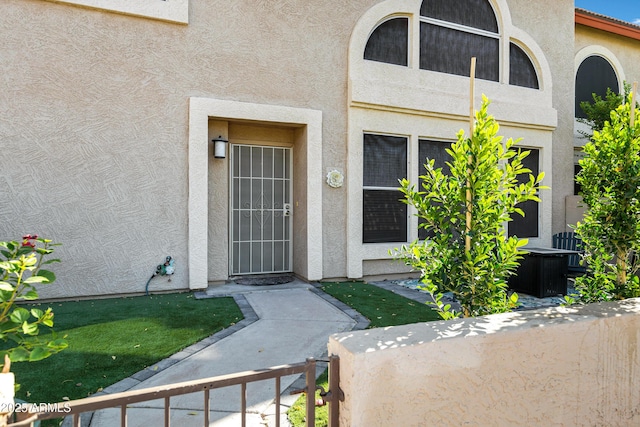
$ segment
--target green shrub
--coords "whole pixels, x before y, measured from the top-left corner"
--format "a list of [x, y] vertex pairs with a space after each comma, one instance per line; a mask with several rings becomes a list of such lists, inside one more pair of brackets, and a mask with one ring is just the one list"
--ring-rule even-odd
[[[433, 159], [427, 161], [422, 179], [422, 189], [418, 190], [406, 179], [401, 180], [401, 190], [405, 196], [405, 202], [416, 209], [418, 216], [425, 221], [421, 224], [431, 237], [423, 241], [416, 241], [395, 250], [395, 254], [420, 274], [423, 287], [435, 300], [434, 307], [444, 319], [462, 316], [468, 317], [508, 311], [516, 306], [517, 294], [507, 295], [507, 278], [515, 272], [521, 257], [519, 248], [527, 243], [526, 239], [506, 235], [505, 225], [515, 213], [525, 216], [517, 204], [529, 200], [540, 201], [537, 195], [544, 173], [534, 176], [521, 162], [530, 152], [513, 148], [518, 141], [510, 139], [503, 144], [503, 138], [497, 135], [500, 126], [487, 112], [489, 101], [484, 95], [481, 109], [476, 112], [472, 138], [467, 138], [461, 130], [447, 153], [452, 157], [447, 164], [451, 173], [445, 174], [441, 168], [435, 168]], [[441, 300], [445, 292], [451, 292], [461, 305], [461, 312], [455, 311]], [[518, 176], [529, 174], [528, 181], [519, 182]]]
[[[576, 289], [580, 295], [581, 302], [587, 303], [596, 301], [615, 300], [640, 296], [640, 285], [637, 275], [639, 264], [638, 254], [640, 250], [640, 124], [638, 120], [631, 126], [631, 111], [632, 96], [630, 95], [627, 103], [619, 106], [610, 112], [610, 120], [605, 122], [601, 130], [595, 130], [591, 139], [584, 147], [585, 157], [579, 162], [582, 169], [576, 178], [581, 187], [581, 196], [588, 209], [583, 220], [577, 224], [576, 231], [582, 239], [585, 252], [584, 261], [589, 269], [589, 274], [576, 279]], [[635, 115], [640, 115], [637, 109]]]

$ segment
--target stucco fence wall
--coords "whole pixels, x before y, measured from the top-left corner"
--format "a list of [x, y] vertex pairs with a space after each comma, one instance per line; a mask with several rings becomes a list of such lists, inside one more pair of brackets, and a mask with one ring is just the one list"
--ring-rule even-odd
[[425, 323], [336, 334], [329, 339], [329, 353], [340, 356], [340, 378], [345, 397], [340, 409], [340, 426], [414, 426], [437, 425], [504, 426], [640, 426], [640, 298], [620, 302], [544, 309], [457, 320]]

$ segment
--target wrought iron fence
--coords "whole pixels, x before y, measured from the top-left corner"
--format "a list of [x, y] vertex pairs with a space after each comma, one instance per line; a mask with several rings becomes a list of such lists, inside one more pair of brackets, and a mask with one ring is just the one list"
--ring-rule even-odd
[[247, 403], [247, 384], [271, 379], [275, 380], [275, 405], [276, 409], [275, 426], [280, 427], [280, 414], [281, 378], [290, 375], [305, 374], [305, 387], [294, 392], [306, 392], [306, 423], [309, 427], [315, 425], [315, 391], [320, 388], [323, 401], [329, 404], [329, 427], [338, 427], [339, 404], [344, 398], [339, 386], [339, 357], [331, 356], [328, 361], [329, 365], [329, 389], [326, 391], [316, 385], [316, 359], [310, 357], [305, 362], [231, 374], [143, 389], [91, 397], [55, 404], [33, 406], [27, 419], [9, 424], [8, 427], [33, 426], [36, 421], [71, 416], [73, 427], [81, 427], [81, 415], [108, 408], [120, 408], [120, 426], [127, 427], [127, 407], [132, 404], [160, 399], [164, 399], [164, 427], [170, 427], [170, 397], [199, 392], [203, 392], [204, 408], [203, 426], [209, 427], [211, 406], [210, 390], [240, 385], [241, 417], [241, 426], [246, 427]]

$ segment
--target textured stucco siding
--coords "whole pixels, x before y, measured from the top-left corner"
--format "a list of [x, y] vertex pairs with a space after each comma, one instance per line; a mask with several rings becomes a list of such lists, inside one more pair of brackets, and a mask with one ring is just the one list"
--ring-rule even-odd
[[0, 74], [4, 83], [0, 98], [0, 144], [3, 154], [0, 158], [1, 236], [6, 239], [17, 238], [23, 233], [36, 233], [62, 243], [57, 252], [63, 263], [54, 266], [59, 279], [55, 286], [42, 288], [41, 296], [49, 297], [143, 291], [146, 281], [168, 254], [176, 259], [176, 273], [172, 280], [154, 279], [154, 289], [186, 288], [186, 188], [185, 125], [187, 118], [187, 100], [180, 92], [185, 79], [175, 76], [191, 74], [172, 56], [185, 32], [184, 27], [39, 1], [7, 1], [0, 6]]
[[[574, 55], [574, 4], [573, 0], [549, 1], [509, 0], [513, 24], [529, 34], [537, 42], [544, 53], [551, 69], [553, 80], [553, 107], [557, 112], [557, 127], [553, 133], [552, 147], [553, 182], [550, 184], [553, 198], [551, 233], [565, 231], [565, 196], [573, 194], [573, 130], [574, 78], [575, 74], [572, 59]], [[552, 245], [549, 240], [546, 245]]]
[[[37, 0], [7, 0], [0, 7], [0, 74], [4, 83], [0, 98], [0, 143], [2, 147], [0, 185], [0, 237], [10, 239], [28, 232], [44, 235], [65, 244], [57, 251], [64, 263], [57, 265], [58, 284], [41, 290], [42, 297], [140, 292], [158, 264], [169, 254], [176, 259], [176, 273], [170, 282], [165, 278], [152, 279], [151, 289], [185, 289], [189, 287], [187, 271], [188, 97], [195, 96], [318, 109], [324, 112], [323, 133], [327, 145], [319, 162], [344, 169], [346, 121], [346, 52], [351, 29], [358, 17], [372, 2], [317, 2], [295, 1], [255, 2], [190, 1], [190, 23], [186, 26]], [[322, 209], [326, 227], [324, 274], [338, 276], [344, 271], [344, 197], [339, 190], [328, 193]], [[193, 251], [207, 251], [207, 248], [189, 248]]]
[[[353, 95], [404, 97], [402, 93], [380, 94], [362, 84], [349, 90], [351, 58], [362, 58], [362, 51], [351, 51], [354, 30], [363, 16], [375, 6], [418, 9], [419, 1], [406, 0], [386, 3], [380, 0], [315, 2], [302, 0], [231, 2], [216, 0], [188, 0], [188, 24], [178, 24], [51, 1], [33, 0], [4, 0], [0, 5], [0, 74], [3, 84], [0, 94], [0, 239], [18, 238], [24, 233], [37, 233], [64, 244], [57, 251], [63, 263], [55, 266], [59, 279], [55, 286], [42, 288], [42, 297], [80, 296], [140, 292], [155, 268], [168, 255], [175, 257], [176, 273], [172, 278], [154, 278], [151, 290], [193, 289], [187, 266], [197, 258], [200, 287], [206, 274], [212, 280], [223, 280], [227, 261], [224, 221], [215, 221], [228, 210], [222, 202], [228, 187], [206, 188], [209, 212], [199, 212], [208, 227], [200, 245], [189, 229], [190, 178], [190, 99], [222, 100], [321, 112], [321, 150], [318, 158], [293, 157], [298, 171], [306, 174], [307, 188], [319, 189], [321, 205], [305, 206], [297, 212], [308, 218], [321, 217], [322, 235], [319, 239], [307, 232], [313, 225], [295, 218], [305, 253], [295, 261], [297, 273], [311, 277], [348, 277], [348, 223], [361, 216], [361, 204], [349, 204], [349, 192], [360, 191], [361, 182], [350, 182], [349, 159], [355, 155], [349, 147], [355, 127], [348, 122]], [[572, 193], [574, 68], [573, 1], [492, 0], [492, 4], [508, 9], [515, 33], [536, 45], [534, 53], [543, 58], [545, 92], [529, 95], [501, 84], [478, 82], [478, 92], [489, 86], [495, 93], [497, 118], [506, 120], [505, 129], [518, 138], [520, 123], [540, 125], [545, 144], [552, 143], [552, 193], [552, 219], [543, 219], [544, 236], [565, 229], [564, 198]], [[454, 108], [454, 120], [465, 95], [448, 87], [438, 97], [408, 97], [421, 102], [406, 108], [420, 108], [422, 100], [443, 99], [432, 112]], [[627, 53], [628, 41], [607, 37], [631, 79], [639, 53]], [[359, 271], [367, 260], [369, 272], [384, 273], [390, 263], [377, 261], [376, 253], [366, 253], [357, 260]], [[345, 187], [332, 189], [322, 182], [324, 172], [334, 168], [345, 172]], [[208, 159], [209, 186], [224, 181], [225, 167]], [[302, 127], [295, 138], [296, 155], [315, 152], [307, 146]], [[582, 30], [579, 43], [595, 43], [601, 35]], [[531, 122], [523, 119], [523, 106], [530, 106]], [[421, 89], [440, 86], [439, 81], [428, 81]], [[375, 71], [377, 63], [361, 69]], [[416, 72], [416, 82], [426, 78]], [[320, 239], [319, 250], [311, 246]]]
[[638, 347], [640, 336], [640, 299], [565, 308], [555, 308], [438, 322], [432, 322], [336, 334], [331, 337], [328, 347], [329, 354], [340, 356], [340, 386], [346, 397], [340, 405], [340, 426], [420, 426], [429, 425], [512, 426], [634, 426], [639, 424], [638, 402], [640, 398], [640, 353]]

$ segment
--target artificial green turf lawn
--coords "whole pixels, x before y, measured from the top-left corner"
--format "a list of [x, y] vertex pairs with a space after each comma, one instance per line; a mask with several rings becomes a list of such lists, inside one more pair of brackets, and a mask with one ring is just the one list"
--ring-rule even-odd
[[340, 282], [338, 283], [322, 283], [322, 290], [328, 294], [348, 305], [370, 320], [368, 328], [385, 327], [438, 320], [442, 320], [440, 316], [428, 306], [401, 296], [376, 286], [361, 282]]
[[[337, 283], [322, 283], [322, 290], [328, 294], [348, 305], [370, 320], [369, 328], [392, 326], [438, 320], [442, 320], [440, 316], [428, 306], [406, 298], [376, 286], [361, 282], [339, 282]], [[304, 420], [306, 412], [306, 395], [302, 395], [288, 411], [288, 417], [294, 427], [304, 426]], [[328, 425], [328, 419], [327, 406], [323, 407], [316, 407], [316, 427], [324, 427]], [[327, 389], [328, 385], [327, 371], [317, 380], [317, 384]], [[319, 391], [316, 391], [316, 399], [319, 399]]]
[[11, 367], [20, 386], [16, 397], [33, 403], [48, 402], [59, 402], [66, 398], [73, 399], [84, 398], [161, 360], [196, 342], [239, 321], [244, 317], [232, 298], [217, 298], [197, 300], [189, 293], [180, 293], [138, 297], [32, 304], [41, 308], [51, 307], [54, 313], [54, 329], [59, 336], [67, 335], [68, 348], [42, 361], [13, 363]]

